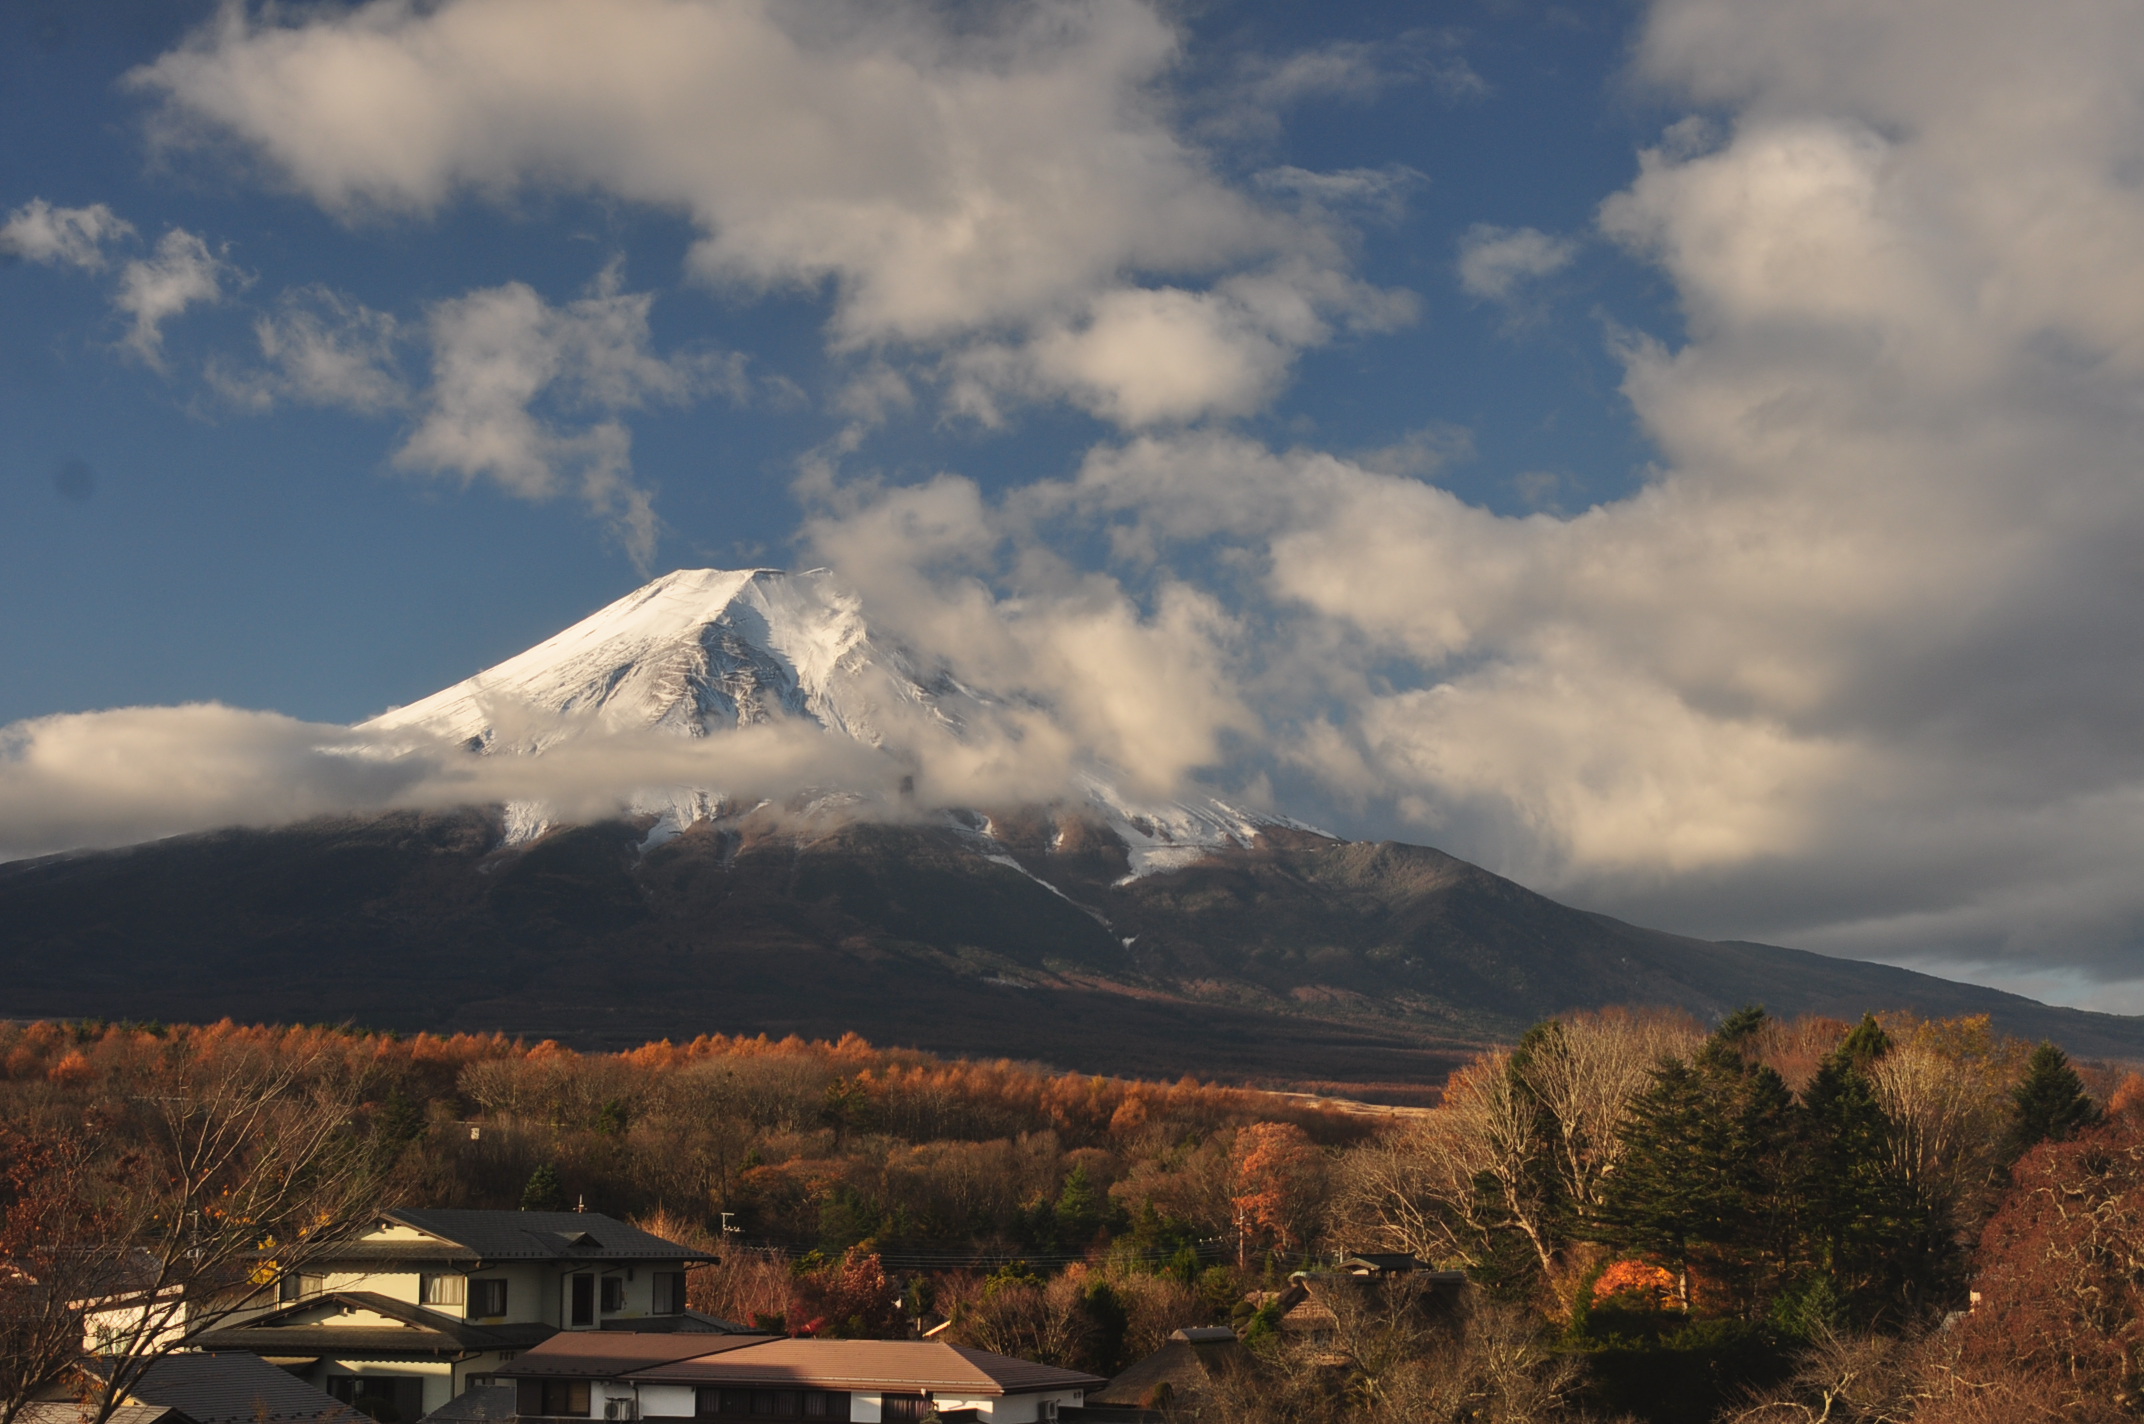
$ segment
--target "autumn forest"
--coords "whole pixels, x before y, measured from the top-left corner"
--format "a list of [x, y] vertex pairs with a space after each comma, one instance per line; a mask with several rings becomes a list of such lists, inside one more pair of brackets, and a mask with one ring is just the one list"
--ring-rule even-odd
[[[382, 1206], [587, 1207], [719, 1255], [690, 1278], [691, 1306], [750, 1326], [795, 1334], [903, 1337], [940, 1325], [953, 1341], [1114, 1376], [1188, 1325], [1234, 1326], [1250, 1360], [1201, 1399], [1145, 1400], [1168, 1417], [1241, 1420], [1473, 1421], [2113, 1421], [2144, 1414], [2144, 1078], [1995, 1034], [1982, 1019], [1774, 1019], [1751, 1007], [1708, 1027], [1676, 1012], [1614, 1011], [1549, 1020], [1453, 1074], [1436, 1108], [1388, 1110], [1195, 1082], [1147, 1083], [839, 1042], [710, 1037], [602, 1055], [490, 1036], [402, 1037], [340, 1029], [35, 1022], [0, 1027], [0, 1423], [77, 1364], [55, 1298], [152, 1261], [162, 1286], [242, 1289]], [[1291, 1274], [1364, 1252], [1402, 1253], [1467, 1277], [1461, 1304], [1433, 1311], [1401, 1284], [1331, 1299], [1311, 1326], [1289, 1313]]]

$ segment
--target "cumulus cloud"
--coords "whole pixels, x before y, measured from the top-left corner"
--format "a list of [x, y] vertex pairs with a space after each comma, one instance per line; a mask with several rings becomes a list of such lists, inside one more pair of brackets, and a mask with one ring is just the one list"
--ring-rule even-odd
[[149, 258], [130, 261], [121, 271], [119, 285], [111, 300], [115, 309], [131, 319], [132, 328], [120, 344], [159, 370], [163, 367], [162, 325], [195, 305], [213, 303], [221, 299], [227, 282], [236, 280], [239, 273], [201, 238], [177, 227], [164, 234]]
[[[689, 263], [704, 280], [744, 290], [830, 288], [830, 338], [838, 351], [953, 353], [964, 401], [1069, 397], [1106, 417], [1139, 418], [1107, 355], [1065, 354], [1099, 324], [1101, 346], [1129, 315], [1182, 352], [1215, 363], [1204, 390], [1169, 407], [1232, 410], [1268, 387], [1271, 369], [1362, 304], [1327, 220], [1255, 202], [1171, 131], [1154, 88], [1177, 58], [1178, 33], [1150, 7], [1127, 0], [1036, 5], [963, 27], [935, 6], [626, 0], [594, 11], [571, 0], [456, 0], [428, 8], [377, 0], [343, 12], [308, 11], [286, 23], [231, 7], [190, 42], [134, 74], [134, 84], [163, 98], [162, 131], [174, 141], [220, 134], [250, 148], [298, 188], [336, 212], [431, 211], [462, 190], [504, 192], [528, 185], [597, 191], [690, 214], [700, 233]], [[1316, 320], [1218, 319], [1245, 299], [1200, 288], [1218, 276], [1283, 286]]]
[[96, 271], [105, 265], [105, 244], [132, 234], [135, 229], [102, 203], [77, 208], [55, 207], [43, 198], [35, 198], [11, 213], [0, 227], [0, 255], [46, 264], [63, 264]]
[[2127, 255], [2144, 235], [2144, 201], [2131, 181], [2144, 122], [2125, 61], [2144, 32], [2127, 7], [2078, 3], [2030, 19], [1998, 6], [1906, 5], [1877, 12], [1681, 0], [1656, 6], [1639, 55], [1647, 73], [1733, 115], [1709, 146], [1678, 130], [1601, 210], [1601, 230], [1671, 278], [1688, 318], [1681, 345], [1626, 340], [1626, 391], [1663, 461], [1641, 492], [1572, 517], [1501, 517], [1431, 485], [1312, 451], [1276, 451], [1209, 432], [1148, 437], [1096, 451], [1076, 480], [1023, 494], [1029, 509], [1108, 528], [1128, 579], [1229, 555], [1236, 622], [1255, 626], [1258, 654], [1231, 674], [1262, 723], [1255, 756], [1346, 824], [1419, 834], [1587, 903], [1698, 932], [1757, 936], [1998, 976], [2036, 973], [2051, 958], [2135, 1008], [2144, 899], [2123, 859], [2144, 834], [2144, 761], [2133, 732], [2144, 705], [2144, 628], [2134, 616], [2134, 549], [2144, 530], [2139, 381], [2144, 375], [2144, 284]]
[[1567, 267], [1577, 252], [1573, 240], [1556, 238], [1533, 228], [1508, 229], [1476, 223], [1462, 236], [1457, 270], [1463, 290], [1476, 297], [1499, 301], [1510, 300], [1525, 283], [1549, 276]]
[[402, 468], [488, 479], [521, 498], [549, 499], [571, 490], [611, 523], [629, 552], [644, 565], [652, 554], [657, 526], [649, 493], [635, 481], [630, 461], [630, 433], [617, 414], [654, 405], [684, 403], [716, 389], [742, 400], [749, 394], [741, 356], [686, 352], [667, 357], [654, 354], [648, 318], [653, 296], [623, 292], [614, 268], [601, 275], [586, 295], [555, 307], [522, 282], [476, 291], [436, 305], [427, 314], [432, 376], [418, 424], [393, 457]]

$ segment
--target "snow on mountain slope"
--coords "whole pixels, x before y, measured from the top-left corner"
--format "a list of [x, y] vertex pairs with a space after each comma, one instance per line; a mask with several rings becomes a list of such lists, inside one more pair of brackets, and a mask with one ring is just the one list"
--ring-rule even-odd
[[[522, 653], [439, 692], [361, 724], [375, 732], [413, 731], [444, 737], [480, 754], [538, 755], [572, 737], [648, 731], [703, 738], [751, 724], [796, 720], [881, 748], [892, 732], [960, 739], [999, 698], [964, 686], [943, 671], [926, 671], [905, 648], [873, 638], [859, 600], [829, 570], [679, 570], [663, 576]], [[1248, 844], [1263, 824], [1296, 824], [1209, 800], [1136, 805], [1117, 794], [1104, 766], [1083, 772], [1077, 792], [1126, 841], [1135, 875], [1188, 863], [1214, 847]], [[719, 787], [671, 787], [638, 792], [633, 807], [658, 815], [655, 839], [732, 811]], [[516, 840], [541, 833], [551, 817], [541, 805], [509, 806], [509, 832]], [[840, 788], [827, 788], [828, 801], [841, 800]]]

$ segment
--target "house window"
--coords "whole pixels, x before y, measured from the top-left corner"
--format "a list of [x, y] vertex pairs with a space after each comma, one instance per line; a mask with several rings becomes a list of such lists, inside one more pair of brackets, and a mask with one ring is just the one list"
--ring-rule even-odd
[[420, 1377], [388, 1375], [329, 1376], [325, 1382], [328, 1394], [381, 1424], [414, 1424], [424, 1413], [422, 1403], [423, 1381]]
[[850, 1418], [850, 1397], [847, 1392], [835, 1391], [746, 1389], [705, 1387], [697, 1391], [696, 1414], [702, 1418], [769, 1420], [809, 1420], [840, 1424]]
[[881, 1419], [891, 1424], [914, 1424], [934, 1415], [932, 1402], [928, 1394], [886, 1394], [881, 1396]]
[[682, 1272], [655, 1272], [652, 1277], [653, 1313], [659, 1315], [681, 1314], [686, 1308], [686, 1275]]
[[601, 1279], [601, 1308], [606, 1313], [617, 1313], [625, 1310], [625, 1282], [621, 1277], [607, 1276]]
[[507, 1313], [508, 1281], [504, 1279], [478, 1279], [470, 1282], [472, 1297], [470, 1315], [477, 1318], [503, 1317]]
[[466, 1292], [466, 1278], [459, 1275], [426, 1274], [420, 1274], [420, 1303], [429, 1306], [459, 1306], [464, 1304]]
[[589, 1327], [595, 1325], [595, 1277], [588, 1274], [577, 1274], [569, 1277], [568, 1290], [569, 1297], [568, 1316], [568, 1327]]
[[541, 1413], [548, 1416], [588, 1417], [590, 1407], [590, 1384], [586, 1381], [546, 1380], [541, 1382], [540, 1395]]
[[321, 1292], [324, 1278], [313, 1274], [285, 1273], [278, 1279], [278, 1301], [285, 1303], [294, 1302]]

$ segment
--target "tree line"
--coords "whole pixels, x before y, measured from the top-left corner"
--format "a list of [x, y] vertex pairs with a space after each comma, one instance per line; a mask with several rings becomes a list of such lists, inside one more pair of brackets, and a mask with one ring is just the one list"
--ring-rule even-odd
[[[1775, 1020], [1748, 1008], [1707, 1029], [1684, 1014], [1636, 1011], [1573, 1015], [1542, 1024], [1453, 1074], [1436, 1109], [1378, 1119], [1249, 1089], [1103, 1078], [837, 1042], [716, 1037], [602, 1055], [484, 1035], [398, 1037], [343, 1029], [38, 1023], [0, 1026], [0, 1421], [32, 1393], [72, 1378], [103, 1411], [160, 1346], [150, 1329], [101, 1381], [83, 1376], [72, 1301], [131, 1289], [155, 1311], [180, 1291], [240, 1303], [382, 1205], [562, 1208], [581, 1204], [708, 1247], [723, 1260], [692, 1275], [692, 1305], [761, 1328], [803, 1334], [901, 1336], [944, 1323], [946, 1339], [1112, 1375], [1186, 1325], [1233, 1324], [1252, 1342], [1245, 1371], [1215, 1380], [1198, 1416], [1239, 1420], [1841, 1420], [2127, 1420], [2141, 1412], [2139, 1290], [2144, 1284], [2144, 1082], [1995, 1034], [1984, 1019]], [[1322, 1298], [1314, 1326], [1282, 1313], [1291, 1272], [1347, 1251], [1400, 1250], [1471, 1281], [1463, 1309], [1428, 1313], [1405, 1285]]]

